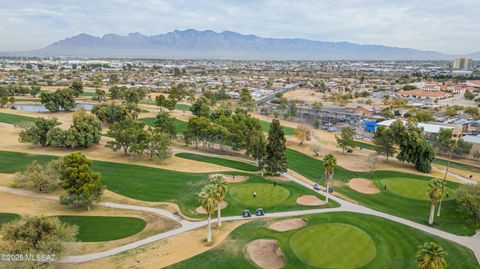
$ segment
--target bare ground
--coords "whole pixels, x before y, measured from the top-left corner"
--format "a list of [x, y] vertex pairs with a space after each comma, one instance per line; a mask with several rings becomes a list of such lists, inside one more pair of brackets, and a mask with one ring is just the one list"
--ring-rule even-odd
[[247, 245], [247, 252], [250, 259], [258, 266], [265, 269], [278, 269], [284, 267], [286, 263], [285, 257], [279, 248], [279, 244], [278, 241], [270, 239], [258, 239], [251, 242]]
[[293, 218], [289, 219], [286, 219], [274, 222], [269, 225], [268, 228], [275, 231], [282, 232], [298, 229], [305, 226], [307, 223], [304, 219], [300, 218]]
[[380, 190], [375, 186], [371, 180], [363, 178], [353, 178], [348, 182], [348, 186], [352, 189], [358, 192], [365, 194], [375, 194], [380, 192]]
[[296, 201], [299, 204], [309, 206], [318, 206], [327, 204], [325, 202], [325, 201], [320, 200], [319, 198], [313, 195], [305, 195], [298, 197]]

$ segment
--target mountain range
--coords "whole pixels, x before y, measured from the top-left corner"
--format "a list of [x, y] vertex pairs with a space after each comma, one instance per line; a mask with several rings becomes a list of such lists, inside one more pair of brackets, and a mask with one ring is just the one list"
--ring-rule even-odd
[[[456, 57], [438, 52], [378, 45], [364, 45], [347, 42], [337, 42], [319, 41], [296, 38], [291, 39], [271, 38], [265, 38], [253, 35], [245, 35], [229, 31], [217, 32], [209, 30], [199, 31], [194, 29], [182, 30], [177, 30], [163, 34], [148, 36], [138, 33], [132, 33], [125, 36], [114, 34], [108, 34], [98, 37], [83, 33], [72, 37], [61, 40], [41, 49], [11, 54], [22, 56], [59, 56], [105, 58], [152, 58], [175, 59], [228, 59], [251, 60], [449, 60]], [[476, 59], [480, 59], [480, 52], [471, 54]]]

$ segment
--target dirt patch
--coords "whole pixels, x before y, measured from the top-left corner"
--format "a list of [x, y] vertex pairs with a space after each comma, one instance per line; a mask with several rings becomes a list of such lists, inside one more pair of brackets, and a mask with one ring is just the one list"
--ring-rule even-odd
[[283, 232], [297, 229], [305, 226], [307, 223], [304, 219], [298, 218], [291, 218], [293, 219], [288, 219], [277, 221], [273, 223], [272, 223], [267, 227], [271, 230], [277, 231], [279, 232]]
[[365, 194], [375, 194], [380, 192], [380, 190], [374, 185], [372, 181], [364, 178], [353, 178], [348, 182], [348, 186], [352, 189], [358, 192]]
[[316, 206], [325, 205], [326, 203], [317, 197], [313, 195], [305, 195], [298, 197], [296, 201], [299, 204], [309, 206]]
[[[196, 212], [199, 214], [207, 214], [205, 210], [200, 206], [201, 207], [197, 207], [196, 210]], [[220, 204], [220, 209], [223, 209], [227, 207], [228, 205], [229, 204], [225, 201], [221, 201]]]
[[213, 178], [217, 176], [222, 176], [225, 180], [226, 182], [231, 183], [237, 183], [245, 181], [250, 177], [246, 176], [232, 175], [221, 174], [211, 174], [210, 173], [209, 178]]
[[248, 255], [253, 262], [258, 266], [265, 269], [276, 269], [284, 267], [286, 263], [284, 254], [280, 250], [278, 241], [269, 239], [258, 239], [251, 242], [247, 245], [247, 251]]

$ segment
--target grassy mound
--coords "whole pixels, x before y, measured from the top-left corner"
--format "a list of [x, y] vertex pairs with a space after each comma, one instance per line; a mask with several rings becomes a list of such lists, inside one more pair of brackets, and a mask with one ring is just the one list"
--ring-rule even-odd
[[77, 240], [84, 242], [95, 242], [110, 241], [120, 239], [131, 236], [145, 229], [146, 223], [143, 219], [128, 217], [91, 216], [57, 216], [63, 222], [78, 226], [79, 230], [77, 237]]
[[186, 153], [179, 153], [174, 156], [176, 156], [182, 158], [183, 158], [196, 161], [209, 163], [227, 167], [239, 170], [254, 172], [259, 170], [258, 167], [252, 164], [247, 163], [239, 161], [222, 158], [205, 156], [196, 154]]
[[11, 114], [7, 113], [1, 113], [0, 111], [0, 122], [10, 124], [28, 123], [32, 123], [36, 121], [36, 119], [32, 117], [20, 115]]
[[359, 268], [369, 263], [376, 256], [376, 248], [373, 239], [364, 231], [354, 226], [340, 223], [329, 223], [309, 227], [301, 230], [292, 236], [289, 241], [290, 246], [297, 257], [303, 262], [314, 267], [337, 268]]
[[[248, 183], [244, 184], [232, 186], [230, 190], [230, 194], [233, 199], [238, 202], [242, 204], [247, 206], [258, 207], [271, 207], [280, 204], [286, 200], [289, 196], [289, 192], [286, 188], [279, 186], [274, 186], [273, 184], [259, 183]], [[253, 193], [256, 192], [257, 195], [254, 199]]]

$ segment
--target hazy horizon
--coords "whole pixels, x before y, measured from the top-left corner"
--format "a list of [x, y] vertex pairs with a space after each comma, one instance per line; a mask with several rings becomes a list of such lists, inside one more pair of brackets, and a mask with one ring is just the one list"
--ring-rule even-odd
[[339, 42], [343, 41], [361, 44], [374, 44], [405, 48], [436, 51], [448, 54], [461, 55], [480, 51], [480, 35], [474, 34], [480, 27], [480, 6], [476, 1], [466, 0], [447, 3], [431, 0], [419, 2], [415, 1], [406, 1], [402, 3], [381, 0], [373, 1], [338, 1], [334, 2], [306, 0], [298, 1], [244, 1], [240, 2], [220, 1], [173, 1], [169, 0], [117, 1], [109, 0], [98, 3], [92, 1], [82, 2], [63, 0], [53, 0], [41, 3], [31, 0], [2, 3], [0, 11], [3, 20], [0, 26], [0, 34], [6, 38], [0, 39], [0, 51], [22, 51], [43, 48], [59, 40], [83, 33], [99, 36], [110, 33], [122, 35], [137, 32], [147, 35], [163, 34], [178, 29], [212, 30], [217, 32], [228, 31], [274, 38], [300, 38], [314, 40]]

